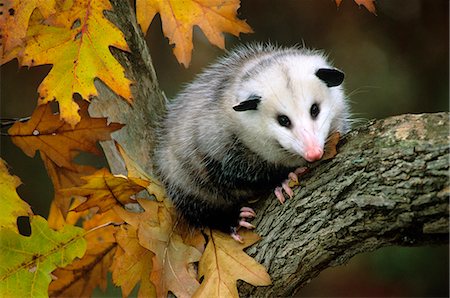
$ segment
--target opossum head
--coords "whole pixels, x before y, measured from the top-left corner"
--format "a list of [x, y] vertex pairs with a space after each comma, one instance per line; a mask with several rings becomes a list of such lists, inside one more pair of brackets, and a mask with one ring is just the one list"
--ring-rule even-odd
[[344, 78], [343, 72], [330, 66], [321, 54], [296, 52], [283, 54], [262, 56], [247, 63], [240, 76], [236, 77], [232, 108], [232, 115], [241, 139], [250, 149], [269, 161], [286, 166], [296, 166], [305, 161], [311, 162], [321, 159], [326, 141], [330, 134], [336, 131], [343, 133], [347, 130], [348, 122], [348, 110], [341, 84]]

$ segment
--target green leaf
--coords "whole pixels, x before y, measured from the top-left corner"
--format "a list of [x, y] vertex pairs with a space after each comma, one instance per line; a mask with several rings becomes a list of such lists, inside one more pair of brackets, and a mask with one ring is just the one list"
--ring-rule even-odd
[[86, 242], [83, 237], [85, 233], [84, 229], [69, 225], [64, 226], [61, 230], [57, 231], [50, 229], [46, 220], [39, 216], [30, 217], [31, 230], [32, 232], [30, 237], [23, 236], [10, 229], [0, 229], [0, 296], [5, 297], [47, 297], [48, 286], [51, 280], [51, 272], [57, 268], [65, 266], [72, 262], [75, 257], [82, 257], [86, 249]]

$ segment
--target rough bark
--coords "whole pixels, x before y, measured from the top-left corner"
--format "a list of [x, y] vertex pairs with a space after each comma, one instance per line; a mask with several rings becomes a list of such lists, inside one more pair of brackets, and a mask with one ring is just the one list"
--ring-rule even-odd
[[[295, 189], [295, 196], [282, 206], [273, 197], [261, 201], [257, 207], [258, 217], [254, 222], [263, 240], [246, 251], [267, 267], [273, 281], [272, 287], [257, 288], [244, 284], [239, 285], [242, 296], [286, 296], [296, 294], [299, 289], [325, 268], [342, 264], [357, 253], [374, 250], [380, 247], [390, 245], [412, 246], [448, 243], [449, 148], [448, 141], [448, 113], [437, 114], [405, 115], [370, 122], [354, 130], [342, 139], [338, 147], [339, 153], [334, 159], [312, 165], [310, 172], [302, 178], [300, 188]], [[107, 14], [125, 33], [131, 54], [112, 49], [125, 68], [127, 76], [135, 82], [133, 88], [135, 100], [132, 106], [127, 104], [100, 81], [96, 84], [100, 96], [92, 102], [90, 109], [91, 115], [108, 117], [110, 121], [125, 123], [126, 127], [112, 136], [126, 149], [124, 150], [148, 172], [152, 172], [151, 154], [154, 144], [154, 129], [164, 111], [164, 97], [159, 88], [148, 50], [141, 31], [137, 25], [128, 1], [112, 0], [115, 11]], [[106, 142], [102, 144], [113, 173], [125, 173], [125, 169], [112, 142]]]
[[369, 251], [388, 245], [411, 246], [448, 243], [449, 187], [449, 174], [448, 113], [437, 114], [403, 115], [370, 122], [353, 131], [340, 142], [338, 155], [333, 159], [313, 166], [308, 174], [301, 178], [301, 187], [296, 189], [294, 198], [288, 201], [282, 206], [273, 198], [263, 201], [257, 209], [260, 215], [256, 221], [257, 231], [263, 238], [259, 243], [247, 251], [267, 268], [272, 278], [273, 286], [266, 288], [257, 288], [241, 285], [242, 296], [268, 297], [293, 295], [312, 278], [328, 267], [343, 264], [357, 253]]

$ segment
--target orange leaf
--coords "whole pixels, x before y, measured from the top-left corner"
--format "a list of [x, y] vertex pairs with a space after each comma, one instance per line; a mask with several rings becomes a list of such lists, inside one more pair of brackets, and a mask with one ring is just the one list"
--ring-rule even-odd
[[240, 279], [255, 286], [266, 286], [271, 284], [271, 280], [264, 267], [242, 251], [245, 248], [253, 244], [259, 240], [259, 236], [253, 232], [249, 231], [240, 232], [244, 239], [244, 244], [239, 243], [227, 234], [212, 230], [209, 234], [209, 241], [199, 263], [199, 277], [205, 277], [199, 289], [195, 293], [194, 297], [239, 297], [236, 285], [236, 281]]
[[237, 36], [241, 33], [251, 33], [252, 29], [245, 21], [241, 20], [236, 17], [236, 12], [240, 5], [240, 0], [188, 0], [184, 1], [174, 0], [136, 0], [137, 19], [143, 31], [147, 31], [151, 21], [158, 12], [161, 16], [164, 36], [168, 37], [170, 43], [174, 45], [174, 53], [180, 63], [187, 67], [190, 63], [193, 46], [192, 41], [192, 33], [194, 24], [199, 26], [209, 41], [213, 44], [223, 49], [225, 45], [223, 32], [227, 32]]
[[99, 207], [99, 212], [105, 212], [116, 205], [123, 206], [128, 203], [135, 203], [135, 201], [129, 197], [145, 189], [149, 182], [138, 178], [126, 177], [122, 175], [113, 175], [106, 169], [100, 169], [92, 175], [83, 177], [81, 178], [87, 182], [85, 184], [79, 187], [73, 187], [60, 190], [60, 193], [67, 196], [70, 195], [77, 195], [87, 197], [87, 201], [81, 204], [73, 210], [78, 212], [87, 210], [93, 207]]
[[[354, 0], [359, 6], [363, 5], [367, 10], [375, 15], [376, 15], [376, 11], [375, 4], [374, 5], [375, 0]], [[335, 0], [336, 4], [339, 8], [340, 4], [341, 6], [342, 0]]]
[[0, 33], [2, 41], [0, 45], [0, 58], [1, 64], [5, 63], [14, 58], [18, 51], [13, 54], [13, 51], [18, 47], [23, 46], [23, 40], [26, 34], [31, 14], [37, 8], [43, 16], [47, 17], [55, 12], [55, 0], [30, 0], [26, 1], [14, 0], [3, 0], [0, 9], [2, 13], [0, 16]]
[[61, 118], [73, 126], [81, 120], [77, 112], [79, 107], [73, 100], [73, 94], [77, 93], [87, 100], [93, 96], [97, 96], [97, 91], [94, 85], [94, 79], [99, 78], [117, 94], [131, 102], [130, 80], [125, 77], [124, 70], [111, 53], [109, 47], [112, 46], [125, 51], [129, 50], [122, 32], [107, 19], [104, 14], [104, 10], [113, 10], [109, 0], [86, 1], [82, 0], [74, 0], [70, 7], [60, 9], [57, 14], [30, 23], [27, 35], [27, 43], [21, 58], [21, 65], [32, 66], [46, 64], [53, 64], [52, 69], [39, 87], [39, 104], [47, 103], [56, 99], [59, 103]]
[[154, 255], [153, 253], [140, 245], [138, 240], [136, 228], [130, 225], [122, 225], [116, 234], [116, 238], [119, 245], [115, 255], [113, 264], [111, 268], [113, 275], [113, 280], [116, 285], [121, 286], [123, 297], [128, 297], [135, 285], [140, 281], [138, 297], [155, 297], [156, 295], [155, 289], [153, 285], [150, 281], [150, 274], [152, 270], [152, 259]]
[[374, 5], [375, 0], [353, 0], [359, 5], [363, 5], [367, 10], [375, 15], [376, 15], [376, 11], [375, 4]]
[[[63, 167], [59, 167], [50, 159], [46, 156], [44, 152], [41, 152], [41, 157], [43, 160], [49, 176], [53, 184], [54, 192], [54, 198], [51, 206], [58, 209], [60, 211], [54, 210], [50, 212], [48, 220], [51, 227], [56, 228], [56, 226], [52, 225], [53, 221], [58, 219], [51, 216], [60, 215], [63, 223], [67, 215], [71, 206], [70, 206], [73, 200], [73, 196], [64, 196], [59, 190], [70, 187], [79, 186], [86, 183], [80, 178], [94, 173], [96, 169], [90, 166], [81, 165], [73, 163], [72, 165], [75, 170], [68, 169]], [[71, 217], [75, 216], [73, 213]], [[78, 214], [79, 217], [82, 214]]]
[[76, 171], [76, 167], [72, 164], [72, 160], [76, 154], [76, 151], [84, 151], [98, 154], [100, 153], [96, 146], [97, 141], [109, 140], [111, 132], [120, 129], [124, 125], [116, 123], [107, 124], [107, 118], [90, 118], [87, 111], [87, 103], [83, 103], [80, 111], [81, 121], [73, 128], [68, 124], [61, 120], [58, 115], [54, 115], [49, 104], [39, 106], [35, 110], [32, 115], [30, 120], [24, 123], [16, 122], [8, 131], [14, 144], [22, 149], [26, 155], [33, 157], [37, 149], [44, 152], [48, 158], [61, 167]]
[[113, 211], [101, 214], [96, 215], [90, 220], [84, 223], [85, 230], [92, 229], [86, 233], [87, 249], [85, 255], [80, 259], [76, 260], [71, 264], [63, 268], [56, 269], [52, 274], [56, 279], [51, 282], [49, 288], [49, 294], [53, 297], [91, 297], [93, 290], [100, 285], [101, 289], [105, 290], [107, 283], [107, 273], [112, 263], [117, 244], [114, 235], [118, 228], [110, 225], [102, 226], [110, 222], [115, 222], [120, 223], [121, 221]]

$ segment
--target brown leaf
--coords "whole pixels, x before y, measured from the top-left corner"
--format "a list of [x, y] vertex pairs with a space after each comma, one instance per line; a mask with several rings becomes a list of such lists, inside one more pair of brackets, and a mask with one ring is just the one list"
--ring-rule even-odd
[[139, 164], [132, 160], [123, 148], [119, 143], [115, 142], [116, 148], [120, 153], [126, 165], [127, 172], [129, 177], [135, 177], [140, 178], [146, 180], [150, 182], [148, 186], [147, 185], [147, 190], [150, 194], [155, 196], [158, 201], [163, 201], [166, 197], [165, 190], [161, 183], [156, 178], [151, 176], [145, 172]]
[[150, 281], [150, 274], [152, 270], [152, 259], [154, 255], [152, 252], [140, 245], [137, 235], [137, 229], [131, 225], [123, 224], [116, 234], [116, 238], [119, 245], [115, 255], [113, 264], [111, 268], [113, 280], [116, 285], [121, 287], [123, 297], [127, 297], [140, 280], [138, 297], [155, 297], [156, 293], [154, 285]]
[[148, 186], [148, 182], [138, 178], [126, 177], [122, 175], [113, 175], [106, 169], [100, 169], [92, 175], [83, 177], [81, 178], [87, 182], [79, 187], [73, 187], [59, 190], [62, 195], [77, 195], [87, 197], [87, 200], [73, 210], [79, 212], [95, 207], [98, 207], [100, 212], [104, 212], [116, 205], [123, 206], [128, 203], [135, 203], [131, 196], [143, 190]]
[[336, 148], [338, 143], [340, 139], [340, 133], [338, 132], [333, 132], [328, 138], [326, 143], [324, 147], [324, 154], [321, 160], [327, 160], [333, 158], [338, 153]]
[[[191, 297], [198, 286], [198, 282], [191, 273], [192, 263], [197, 262], [200, 258], [200, 252], [195, 248], [184, 243], [182, 238], [174, 226], [173, 215], [173, 211], [163, 202], [159, 202], [141, 199], [137, 199], [145, 211], [137, 216], [123, 210], [116, 213], [131, 225], [137, 228], [139, 242], [141, 245], [154, 253], [152, 264], [153, 266], [150, 279], [156, 288], [157, 297], [166, 297], [170, 290], [176, 297]], [[114, 209], [118, 211], [119, 207]]]
[[194, 297], [239, 297], [236, 285], [236, 281], [239, 279], [256, 286], [266, 286], [271, 284], [270, 277], [263, 266], [256, 261], [241, 250], [253, 244], [259, 240], [259, 236], [253, 232], [249, 231], [245, 231], [239, 232], [244, 239], [244, 244], [239, 243], [226, 234], [214, 230], [209, 232], [209, 241], [199, 263], [199, 277], [205, 277], [199, 288], [195, 293]]
[[96, 146], [96, 142], [111, 139], [110, 134], [124, 126], [122, 124], [114, 123], [107, 124], [107, 118], [92, 118], [88, 115], [87, 108], [87, 103], [83, 102], [80, 111], [81, 121], [73, 128], [68, 124], [61, 120], [58, 115], [53, 114], [49, 104], [38, 106], [33, 113], [30, 120], [26, 122], [16, 122], [8, 131], [14, 144], [21, 148], [28, 156], [33, 157], [37, 149], [45, 153], [47, 157], [59, 166], [67, 168], [75, 172], [77, 168], [73, 165], [72, 160], [78, 152], [75, 151], [83, 151], [100, 154]]
[[223, 32], [227, 32], [237, 36], [241, 33], [249, 33], [253, 32], [249, 25], [244, 21], [237, 18], [236, 13], [240, 5], [240, 0], [186, 0], [184, 1], [174, 0], [152, 1], [146, 0], [136, 0], [136, 7], [137, 19], [143, 31], [146, 32], [152, 20], [157, 13], [161, 14], [162, 25], [164, 34], [174, 46], [174, 53], [180, 63], [187, 67], [190, 63], [193, 46], [192, 39], [193, 26], [197, 26], [202, 30], [209, 41], [213, 44], [223, 49], [225, 45]]

